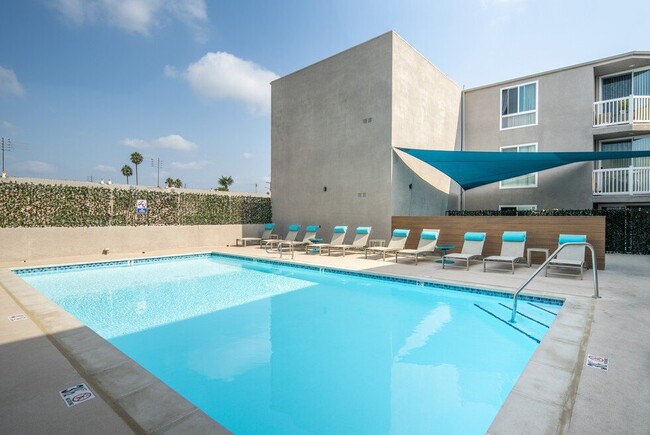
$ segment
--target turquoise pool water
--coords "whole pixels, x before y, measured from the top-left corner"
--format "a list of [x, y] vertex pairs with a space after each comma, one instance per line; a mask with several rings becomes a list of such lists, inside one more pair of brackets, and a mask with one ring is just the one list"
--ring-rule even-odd
[[206, 255], [156, 261], [18, 271], [22, 278], [75, 316], [226, 427], [238, 434], [427, 434], [484, 434], [561, 306], [538, 300], [521, 301], [516, 329], [508, 323], [510, 299], [405, 282], [271, 264], [218, 255]]

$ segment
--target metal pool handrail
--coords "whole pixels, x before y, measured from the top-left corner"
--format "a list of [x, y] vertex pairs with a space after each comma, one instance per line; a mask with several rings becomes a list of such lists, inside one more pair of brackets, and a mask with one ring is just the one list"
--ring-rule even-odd
[[587, 242], [568, 242], [559, 246], [546, 260], [517, 290], [514, 295], [512, 313], [510, 321], [511, 323], [515, 323], [517, 308], [518, 297], [521, 292], [537, 275], [540, 272], [547, 266], [550, 261], [554, 259], [561, 250], [567, 246], [574, 245], [579, 245], [588, 247], [591, 252], [592, 256], [593, 281], [594, 283], [594, 293], [593, 298], [600, 298], [599, 293], [596, 258], [595, 250], [591, 244]]

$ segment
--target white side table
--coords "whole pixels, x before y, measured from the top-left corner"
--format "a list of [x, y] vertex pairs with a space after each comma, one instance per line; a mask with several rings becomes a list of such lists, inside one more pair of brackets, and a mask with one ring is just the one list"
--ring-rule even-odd
[[385, 240], [381, 239], [370, 239], [368, 243], [369, 243], [369, 247], [384, 247], [385, 245]]
[[548, 259], [549, 255], [549, 249], [545, 248], [527, 248], [527, 264], [530, 269], [531, 265], [531, 254], [534, 252], [544, 253], [545, 255], [545, 260]]

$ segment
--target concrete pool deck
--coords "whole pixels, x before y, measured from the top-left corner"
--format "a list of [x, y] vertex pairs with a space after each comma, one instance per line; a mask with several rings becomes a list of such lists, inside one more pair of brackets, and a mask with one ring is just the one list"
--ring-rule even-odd
[[[167, 255], [196, 252], [186, 249], [143, 254], [73, 257], [30, 263], [0, 263], [0, 367], [2, 371], [0, 383], [4, 396], [0, 404], [0, 417], [3, 433], [60, 433], [81, 428], [97, 433], [227, 433], [224, 429], [111, 346], [102, 342], [90, 331], [11, 273], [6, 268]], [[648, 433], [650, 424], [650, 339], [650, 256], [607, 255], [607, 270], [599, 272], [601, 299], [594, 300], [591, 271], [586, 272], [584, 281], [563, 277], [537, 277], [529, 286], [527, 293], [566, 298], [565, 306], [538, 348], [489, 430], [490, 434], [613, 433]], [[534, 271], [524, 266], [517, 267], [516, 273], [483, 272], [478, 263], [469, 269], [442, 269], [430, 260], [421, 261], [416, 267], [412, 262], [384, 262], [379, 259], [364, 259], [362, 255], [322, 256], [297, 253], [294, 262], [488, 288], [514, 290]], [[59, 396], [59, 391], [85, 381], [97, 397], [69, 409]], [[219, 252], [279, 260], [278, 256], [255, 247], [239, 248], [215, 249]], [[586, 353], [609, 357], [609, 371], [584, 366]], [[25, 312], [27, 319], [10, 323], [8, 316]], [[293, 261], [286, 255], [281, 261]]]

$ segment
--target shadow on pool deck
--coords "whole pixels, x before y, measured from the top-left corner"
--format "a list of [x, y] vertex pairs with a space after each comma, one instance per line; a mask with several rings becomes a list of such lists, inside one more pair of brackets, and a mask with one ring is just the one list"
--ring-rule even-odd
[[[599, 272], [601, 299], [594, 300], [591, 273], [585, 273], [585, 280], [555, 277], [537, 277], [529, 286], [530, 293], [566, 297], [571, 310], [564, 310], [536, 352], [521, 380], [515, 387], [490, 429], [492, 434], [511, 434], [560, 433], [581, 434], [597, 430], [602, 433], [647, 433], [650, 426], [650, 378], [647, 374], [650, 361], [650, 256], [607, 255], [607, 270]], [[157, 384], [153, 390], [146, 390], [156, 379], [130, 378], [134, 371], [143, 370], [108, 350], [106, 355], [94, 353], [91, 362], [97, 366], [91, 370], [84, 352], [93, 349], [95, 337], [72, 319], [66, 332], [66, 321], [53, 315], [51, 308], [41, 300], [42, 296], [21, 294], [21, 281], [5, 269], [0, 269], [0, 325], [0, 366], [3, 373], [0, 383], [5, 398], [0, 402], [0, 418], [3, 430], [9, 433], [58, 433], [83, 428], [94, 433], [207, 433], [224, 429], [205, 420], [199, 411], [177, 403], [160, 406], [143, 397], [155, 396], [167, 386]], [[478, 263], [468, 271], [460, 269], [442, 270], [439, 265], [427, 259], [418, 265], [367, 259], [359, 255], [323, 257], [297, 253], [295, 262], [448, 282], [514, 291], [533, 270], [520, 265], [514, 275], [498, 272], [484, 273]], [[68, 409], [59, 395], [60, 390], [86, 381], [99, 397]], [[244, 248], [219, 248], [221, 252], [275, 259], [279, 256], [254, 247]], [[585, 353], [609, 357], [609, 370], [605, 371], [583, 366]], [[107, 260], [106, 256], [63, 258], [56, 263]], [[8, 316], [26, 311], [30, 318], [10, 323]], [[66, 349], [65, 338], [82, 338], [75, 349]], [[38, 266], [53, 261], [30, 264], [2, 264], [3, 267]], [[110, 388], [99, 373], [105, 374], [113, 370]], [[152, 253], [163, 255], [192, 251], [171, 251]], [[135, 419], [124, 414], [130, 412], [143, 414]], [[48, 338], [42, 331], [59, 330]], [[118, 258], [143, 257], [135, 254]], [[131, 397], [120, 405], [123, 397]], [[111, 364], [112, 357], [120, 360]]]

